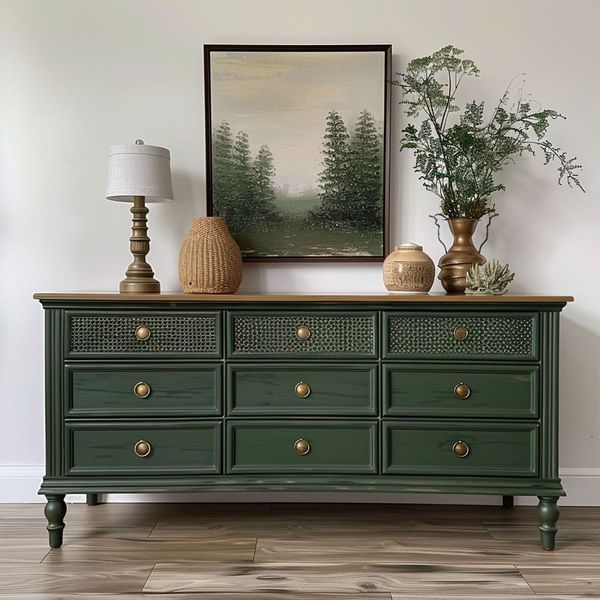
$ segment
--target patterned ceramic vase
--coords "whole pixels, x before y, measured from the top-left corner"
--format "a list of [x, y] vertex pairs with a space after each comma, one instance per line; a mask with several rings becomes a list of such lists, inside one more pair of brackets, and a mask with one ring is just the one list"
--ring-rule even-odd
[[422, 246], [412, 243], [407, 243], [395, 247], [394, 251], [385, 259], [383, 267], [383, 280], [388, 291], [396, 293], [427, 293], [433, 285], [435, 274], [435, 266], [432, 260], [423, 250]]
[[179, 279], [183, 291], [187, 293], [203, 293], [208, 294], [233, 293], [237, 291], [241, 283], [242, 277], [242, 258], [240, 249], [230, 233], [224, 217], [198, 217], [194, 219], [192, 228], [181, 247], [179, 262]]

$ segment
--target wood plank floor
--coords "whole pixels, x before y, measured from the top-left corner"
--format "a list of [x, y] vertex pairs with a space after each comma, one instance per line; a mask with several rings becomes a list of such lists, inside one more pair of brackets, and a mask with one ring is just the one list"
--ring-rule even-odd
[[68, 505], [64, 547], [49, 550], [42, 505], [0, 505], [0, 600], [128, 599], [199, 600], [389, 600], [475, 598], [494, 600], [556, 600], [600, 598], [600, 508], [565, 508], [561, 511], [556, 551], [547, 553], [540, 547], [535, 507], [518, 507], [506, 510], [500, 507], [387, 505], [293, 504], [105, 504], [93, 507]]

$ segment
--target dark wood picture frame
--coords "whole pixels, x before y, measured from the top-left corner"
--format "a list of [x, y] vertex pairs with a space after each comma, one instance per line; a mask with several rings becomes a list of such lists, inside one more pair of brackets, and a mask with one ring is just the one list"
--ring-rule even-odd
[[357, 255], [329, 255], [317, 256], [313, 255], [257, 256], [244, 255], [244, 260], [251, 262], [382, 262], [389, 252], [390, 154], [390, 131], [392, 60], [392, 44], [344, 45], [257, 45], [211, 44], [204, 46], [205, 119], [206, 149], [207, 216], [216, 215], [213, 199], [213, 187], [215, 178], [213, 171], [213, 128], [217, 123], [213, 123], [211, 67], [211, 55], [216, 52], [239, 53], [316, 52], [339, 52], [382, 52], [384, 69], [382, 74], [383, 96], [383, 122], [380, 129], [382, 140], [381, 154], [382, 174], [382, 205], [381, 254]]

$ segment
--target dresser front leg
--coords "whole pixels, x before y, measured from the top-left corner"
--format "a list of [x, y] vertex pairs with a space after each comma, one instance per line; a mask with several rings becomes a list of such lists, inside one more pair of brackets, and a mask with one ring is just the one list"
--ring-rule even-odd
[[47, 528], [49, 533], [49, 545], [53, 548], [59, 548], [62, 544], [63, 539], [64, 519], [67, 509], [64, 500], [65, 494], [46, 494], [47, 502], [44, 513], [48, 522]]
[[559, 517], [558, 497], [539, 496], [538, 515], [540, 523], [540, 527], [542, 545], [545, 550], [553, 550], [555, 546], [555, 539], [557, 530], [556, 523]]
[[503, 508], [508, 509], [513, 508], [514, 506], [514, 496], [510, 495], [504, 495], [502, 496]]

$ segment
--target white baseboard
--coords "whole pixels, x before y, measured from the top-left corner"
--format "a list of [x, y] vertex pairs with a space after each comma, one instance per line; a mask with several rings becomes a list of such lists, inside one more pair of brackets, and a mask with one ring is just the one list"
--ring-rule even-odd
[[[135, 494], [108, 494], [102, 497], [103, 502], [230, 502], [238, 503], [249, 502], [335, 502], [414, 503], [449, 504], [499, 504], [498, 496], [430, 494], [404, 494], [344, 492], [207, 492], [205, 493]], [[44, 502], [44, 497], [37, 494], [44, 471], [44, 465], [0, 465], [0, 503], [21, 503]], [[563, 468], [561, 472], [562, 483], [568, 495], [560, 502], [562, 506], [600, 506], [600, 468]], [[538, 501], [532, 497], [517, 497], [514, 503], [518, 505], [535, 505]], [[67, 495], [67, 502], [85, 502], [85, 494]]]

